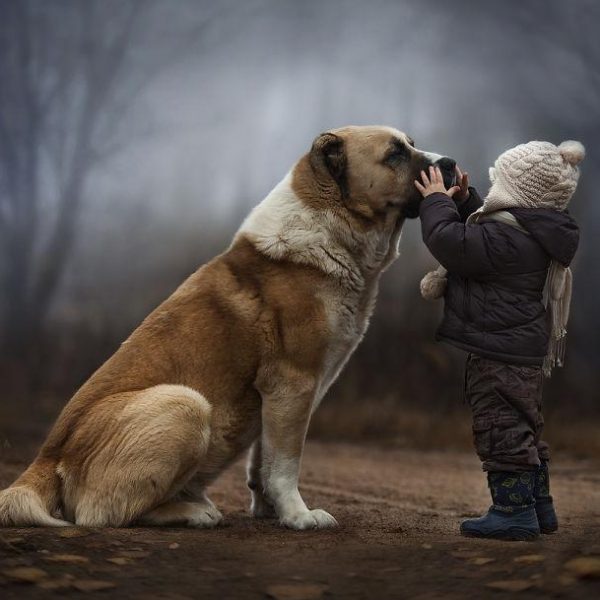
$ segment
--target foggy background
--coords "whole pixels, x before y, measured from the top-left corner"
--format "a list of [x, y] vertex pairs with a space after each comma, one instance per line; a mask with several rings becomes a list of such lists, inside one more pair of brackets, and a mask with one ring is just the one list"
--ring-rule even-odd
[[[225, 249], [246, 213], [267, 194], [323, 130], [350, 124], [387, 124], [409, 132], [419, 148], [453, 156], [485, 196], [488, 168], [504, 149], [531, 139], [580, 139], [587, 147], [579, 190], [570, 206], [582, 229], [582, 242], [574, 264], [574, 295], [565, 369], [557, 370], [545, 394], [551, 441], [577, 453], [599, 450], [600, 326], [598, 261], [600, 208], [594, 181], [599, 166], [600, 112], [600, 5], [592, 0], [550, 1], [325, 0], [169, 1], [101, 0], [0, 0], [0, 408], [0, 435], [16, 424], [49, 423], [76, 388], [108, 357], [148, 313], [204, 262]], [[438, 446], [467, 442], [470, 423], [462, 402], [463, 354], [433, 341], [442, 305], [421, 300], [418, 280], [435, 264], [420, 240], [419, 221], [409, 221], [403, 231], [400, 258], [383, 278], [377, 309], [365, 339], [318, 412], [312, 434], [352, 438], [364, 437]]]

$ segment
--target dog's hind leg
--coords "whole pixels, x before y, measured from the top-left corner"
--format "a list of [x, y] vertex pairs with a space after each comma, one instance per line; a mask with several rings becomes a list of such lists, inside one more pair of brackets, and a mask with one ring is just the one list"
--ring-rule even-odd
[[274, 508], [267, 498], [261, 473], [262, 465], [262, 447], [260, 438], [253, 443], [248, 454], [247, 471], [247, 485], [251, 492], [251, 512], [254, 517], [259, 518], [276, 518], [277, 516]]
[[191, 527], [208, 528], [218, 525], [223, 519], [222, 514], [208, 498], [204, 498], [204, 500], [199, 502], [177, 501], [171, 501], [157, 507], [142, 516], [137, 522], [142, 525], [152, 525], [156, 526], [167, 525], [183, 525]]
[[66, 514], [72, 515], [77, 525], [92, 526], [126, 526], [155, 510], [155, 521], [169, 522], [178, 511], [180, 521], [184, 512], [187, 519], [199, 521], [202, 510], [195, 505], [174, 507], [173, 499], [194, 473], [207, 450], [210, 434], [210, 406], [203, 396], [190, 388], [178, 385], [159, 385], [142, 391], [119, 394], [109, 399], [114, 405], [113, 410], [107, 410], [106, 403], [101, 414], [94, 415], [92, 410], [86, 425], [87, 431], [80, 431], [79, 439], [89, 447], [71, 448], [71, 456], [79, 449], [82, 455], [89, 457], [74, 467], [67, 461], [60, 468], [63, 484]]

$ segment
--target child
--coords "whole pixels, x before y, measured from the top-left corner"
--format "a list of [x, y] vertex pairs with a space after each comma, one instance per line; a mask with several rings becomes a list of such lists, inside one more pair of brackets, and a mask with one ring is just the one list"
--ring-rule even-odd
[[571, 289], [571, 275], [569, 267], [578, 246], [578, 226], [566, 210], [580, 175], [577, 166], [586, 153], [582, 144], [571, 140], [558, 145], [535, 141], [504, 151], [490, 171], [491, 187], [483, 203], [473, 188], [468, 187], [468, 176], [457, 169], [457, 185], [446, 191], [439, 169], [433, 168], [414, 183], [424, 197], [420, 207], [423, 241], [443, 267], [425, 276], [420, 287], [425, 298], [445, 297], [445, 312], [436, 337], [468, 352], [465, 379], [465, 394], [473, 414], [474, 445], [487, 473], [493, 504], [485, 516], [464, 521], [461, 526], [462, 535], [513, 540], [531, 539], [557, 530], [558, 524], [549, 490], [547, 444], [540, 440], [544, 422], [541, 413], [543, 372], [549, 375], [551, 368], [562, 364]]

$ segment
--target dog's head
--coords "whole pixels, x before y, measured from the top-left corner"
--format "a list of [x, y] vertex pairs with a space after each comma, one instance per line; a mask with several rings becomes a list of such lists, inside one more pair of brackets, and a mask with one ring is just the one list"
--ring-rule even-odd
[[368, 219], [396, 210], [404, 217], [413, 218], [418, 216], [421, 196], [414, 184], [415, 179], [420, 179], [420, 170], [427, 170], [430, 165], [438, 165], [443, 172], [445, 185], [449, 186], [453, 183], [455, 175], [455, 161], [446, 157], [418, 150], [410, 136], [396, 129], [382, 126], [350, 126], [322, 133], [315, 139], [308, 157], [310, 164], [318, 182], [325, 189], [335, 188], [341, 202], [352, 212]]

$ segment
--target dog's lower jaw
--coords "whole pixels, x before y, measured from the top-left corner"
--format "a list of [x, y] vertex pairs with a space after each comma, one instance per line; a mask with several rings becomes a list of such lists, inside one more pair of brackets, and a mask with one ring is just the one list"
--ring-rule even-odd
[[410, 200], [403, 205], [400, 213], [402, 218], [414, 219], [419, 217], [420, 205], [422, 201], [421, 197]]

